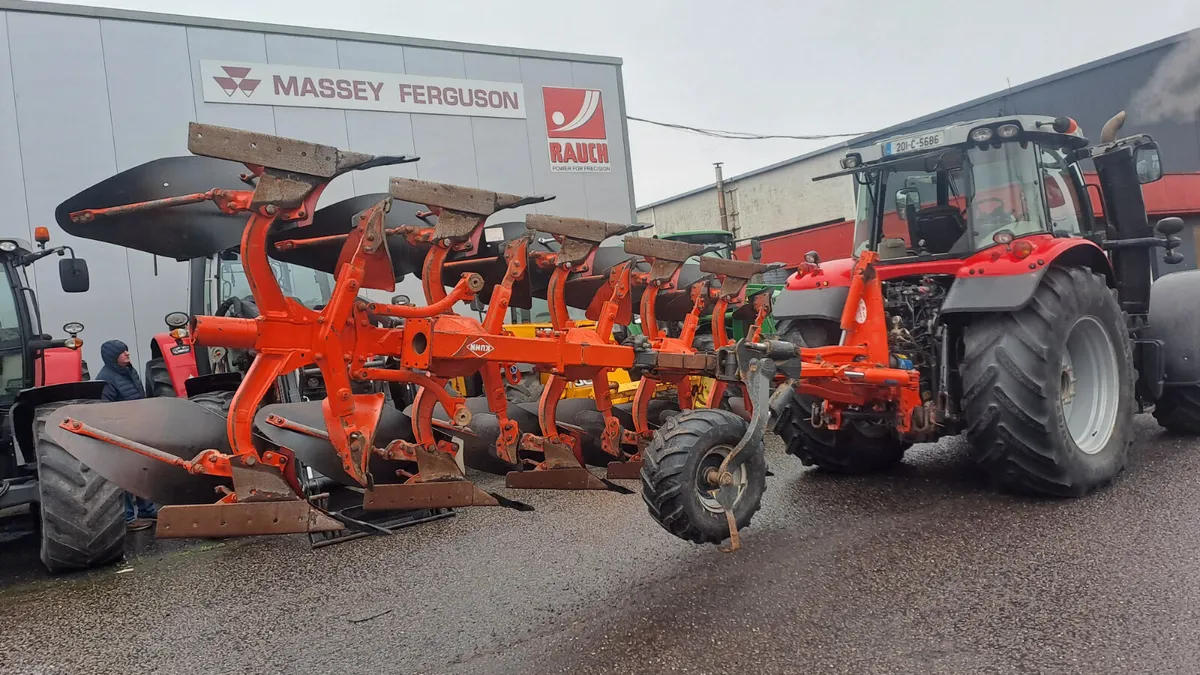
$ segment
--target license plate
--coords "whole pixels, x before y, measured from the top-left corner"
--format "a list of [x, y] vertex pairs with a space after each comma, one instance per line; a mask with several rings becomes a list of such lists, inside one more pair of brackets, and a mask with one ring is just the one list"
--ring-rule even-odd
[[945, 131], [938, 131], [889, 141], [882, 144], [883, 148], [882, 152], [883, 156], [889, 156], [930, 149], [943, 145], [945, 141]]

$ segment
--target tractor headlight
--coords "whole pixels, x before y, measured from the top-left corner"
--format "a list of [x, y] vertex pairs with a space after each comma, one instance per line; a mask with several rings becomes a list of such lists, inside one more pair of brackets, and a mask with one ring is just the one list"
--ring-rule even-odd
[[971, 131], [969, 135], [970, 140], [977, 143], [984, 143], [992, 139], [994, 131], [989, 127], [980, 127]]
[[16, 243], [11, 241], [0, 241], [0, 251], [9, 252], [15, 251], [18, 247]]
[[1015, 124], [1005, 124], [998, 127], [997, 132], [998, 136], [1003, 139], [1009, 139], [1017, 136], [1021, 129]]
[[63, 332], [73, 336], [84, 331], [84, 324], [78, 322], [70, 322], [63, 325]]
[[861, 163], [861, 156], [857, 153], [852, 153], [840, 160], [840, 164], [843, 169], [853, 169], [858, 167]]

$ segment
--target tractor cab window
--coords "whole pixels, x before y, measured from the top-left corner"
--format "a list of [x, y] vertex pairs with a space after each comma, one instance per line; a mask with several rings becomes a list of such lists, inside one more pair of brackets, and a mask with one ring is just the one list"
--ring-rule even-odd
[[1039, 165], [1045, 189], [1046, 202], [1053, 231], [1064, 231], [1074, 235], [1082, 235], [1086, 216], [1077, 175], [1062, 149], [1042, 147], [1039, 152]]
[[[0, 398], [9, 399], [26, 386], [25, 375], [26, 339], [23, 335], [16, 286], [9, 282], [7, 291], [0, 293], [0, 383], [2, 387]], [[14, 274], [9, 270], [0, 270], [0, 273]]]
[[[334, 282], [333, 277], [327, 273], [309, 268], [271, 260], [272, 270], [285, 296], [294, 297], [310, 309], [326, 303], [331, 296]], [[252, 294], [239, 258], [234, 260], [222, 260], [220, 266], [220, 301], [230, 297], [249, 298]]]
[[1007, 230], [1017, 237], [1047, 230], [1042, 185], [1036, 156], [1029, 145], [1022, 149], [1018, 143], [1005, 143], [999, 147], [979, 148], [950, 148], [942, 151], [888, 161], [859, 175], [858, 219], [856, 225], [855, 254], [865, 249], [875, 233], [881, 260], [919, 256], [961, 256], [994, 245], [993, 238], [998, 231]]

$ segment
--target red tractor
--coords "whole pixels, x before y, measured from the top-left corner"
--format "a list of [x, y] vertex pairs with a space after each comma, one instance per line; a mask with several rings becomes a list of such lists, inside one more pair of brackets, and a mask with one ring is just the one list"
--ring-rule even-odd
[[[1181, 263], [1178, 217], [1149, 225], [1140, 186], [1163, 176], [1157, 146], [1147, 135], [1115, 139], [1125, 113], [1105, 124], [1099, 145], [1090, 146], [1073, 119], [1024, 115], [973, 121], [893, 139], [847, 154], [836, 176], [853, 176], [859, 188], [854, 258], [824, 261], [811, 252], [773, 304], [781, 341], [740, 344], [717, 357], [725, 376], [748, 380], [755, 412], [763, 412], [771, 381], [782, 385], [770, 399], [775, 431], [785, 439], [789, 453], [831, 472], [860, 473], [896, 465], [911, 445], [965, 432], [975, 461], [999, 487], [1040, 496], [1081, 496], [1112, 482], [1123, 468], [1134, 437], [1133, 415], [1152, 405], [1159, 424], [1173, 432], [1200, 434], [1200, 314], [1186, 310], [1200, 293], [1200, 271], [1157, 275], [1157, 247], [1167, 265]], [[757, 436], [767, 427], [765, 414], [756, 414], [750, 425], [721, 411], [686, 411], [654, 439], [643, 472], [644, 495], [659, 523], [676, 535], [698, 541], [717, 541], [731, 533], [717, 503], [744, 525], [757, 508], [766, 470]], [[1079, 162], [1093, 162], [1101, 190], [1090, 195]], [[1103, 199], [1104, 221], [1093, 218], [1092, 198]], [[677, 489], [690, 479], [695, 490]]]
[[7, 283], [7, 292], [0, 294], [0, 411], [8, 417], [0, 436], [0, 510], [29, 506], [39, 532], [41, 561], [53, 572], [110, 563], [123, 555], [125, 530], [122, 489], [100, 477], [44, 435], [45, 417], [66, 404], [99, 401], [105, 384], [90, 380], [80, 351], [82, 323], [68, 322], [62, 329], [70, 337], [58, 339], [43, 333], [39, 308], [25, 270], [46, 256], [58, 255], [61, 290], [71, 293], [86, 292], [90, 286], [86, 262], [66, 246], [47, 248], [49, 233], [46, 227], [35, 228], [36, 250], [16, 239], [0, 239], [0, 266]]

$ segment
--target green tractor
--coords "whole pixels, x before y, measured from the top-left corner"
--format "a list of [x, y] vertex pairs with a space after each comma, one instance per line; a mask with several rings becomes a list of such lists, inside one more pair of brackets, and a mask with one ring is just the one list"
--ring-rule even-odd
[[[711, 250], [703, 254], [728, 259], [733, 258], [733, 251], [737, 243], [731, 232], [720, 230], [696, 230], [658, 235], [659, 238], [709, 246]], [[726, 325], [730, 327], [730, 337], [736, 340], [743, 339], [754, 317], [748, 304], [738, 311], [732, 311], [727, 314]], [[694, 344], [700, 351], [713, 349], [710, 317], [702, 317]], [[747, 285], [747, 296], [752, 296], [761, 291], [768, 289], [772, 290], [772, 300], [784, 287], [784, 283], [765, 283], [761, 280]], [[775, 323], [771, 316], [767, 316], [762, 329], [763, 334], [772, 335], [776, 333]]]

